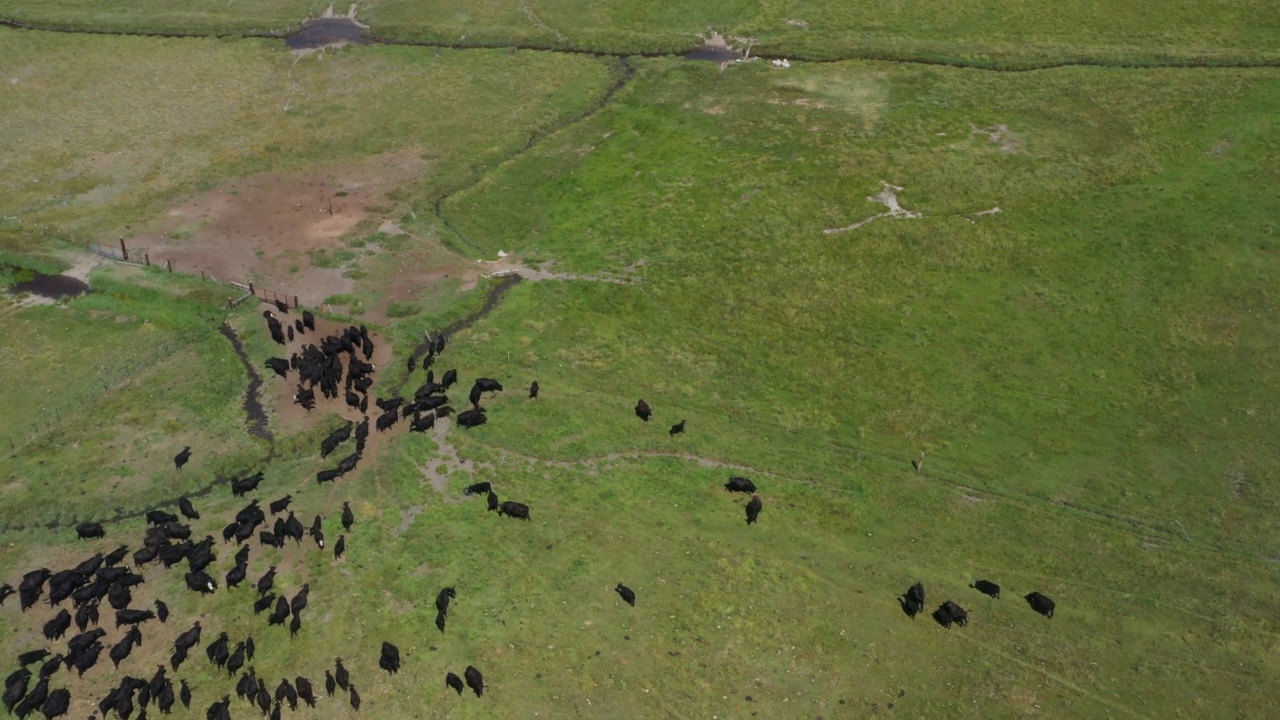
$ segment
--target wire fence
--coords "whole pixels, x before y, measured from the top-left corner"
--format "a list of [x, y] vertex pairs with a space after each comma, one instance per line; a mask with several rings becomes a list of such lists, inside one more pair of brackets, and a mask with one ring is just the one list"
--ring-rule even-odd
[[[241, 293], [237, 296], [227, 298], [228, 309], [233, 309], [252, 297], [266, 303], [295, 309], [299, 307], [298, 295], [284, 290], [256, 286], [253, 281], [239, 282], [227, 279], [221, 280], [208, 270], [202, 268], [197, 270], [202, 280], [228, 285]], [[94, 241], [86, 241], [85, 250], [117, 262], [121, 262], [143, 267], [159, 266], [170, 272], [177, 271], [177, 263], [170, 259], [153, 263], [148, 248], [130, 247], [122, 236], [117, 244], [105, 244]]]

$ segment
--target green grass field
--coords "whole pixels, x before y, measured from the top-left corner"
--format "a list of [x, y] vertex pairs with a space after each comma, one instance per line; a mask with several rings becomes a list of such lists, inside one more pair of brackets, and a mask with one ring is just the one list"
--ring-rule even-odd
[[[370, 717], [907, 718], [1260, 718], [1276, 716], [1275, 517], [1280, 501], [1273, 430], [1277, 418], [1275, 180], [1279, 167], [1280, 70], [1260, 68], [1067, 68], [1011, 73], [868, 61], [727, 66], [633, 57], [631, 79], [599, 105], [622, 71], [613, 59], [549, 52], [368, 46], [296, 60], [274, 41], [71, 36], [0, 29], [0, 66], [17, 81], [0, 85], [0, 130], [0, 264], [53, 270], [79, 256], [69, 238], [112, 237], [196, 193], [266, 170], [305, 172], [407, 151], [428, 159], [426, 172], [395, 189], [405, 237], [376, 239], [362, 226], [313, 263], [364, 253], [356, 300], [372, 302], [405, 264], [436, 267], [510, 251], [560, 272], [633, 278], [634, 284], [525, 280], [474, 326], [455, 335], [435, 369], [458, 368], [455, 408], [478, 375], [503, 381], [482, 428], [421, 436], [397, 425], [350, 477], [317, 488], [319, 438], [342, 421], [330, 414], [305, 429], [271, 407], [271, 443], [246, 435], [241, 403], [246, 373], [218, 326], [231, 322], [255, 367], [276, 351], [252, 303], [228, 312], [223, 290], [188, 276], [107, 266], [90, 276], [94, 293], [65, 304], [0, 308], [6, 453], [0, 460], [0, 582], [42, 565], [56, 570], [142, 537], [140, 517], [109, 524], [106, 540], [76, 543], [69, 523], [135, 513], [224, 477], [264, 470], [262, 504], [290, 492], [304, 525], [319, 513], [331, 548], [344, 500], [358, 516], [341, 563], [311, 544], [252, 548], [249, 584], [204, 598], [185, 590], [181, 570], [149, 567], [135, 607], [162, 596], [173, 613], [117, 671], [105, 658], [81, 680], [60, 672], [79, 718], [125, 674], [148, 677], [189, 623], [257, 639], [260, 676], [321, 679], [336, 655], [346, 658]], [[391, 3], [360, 14], [401, 36], [634, 48], [675, 43], [707, 27], [756, 36], [762, 46], [832, 58], [878, 48], [1007, 62], [1081, 53], [1142, 65], [1157, 57], [1265, 56], [1268, 7], [1183, 8], [966, 6], [480, 4], [431, 7]], [[81, 27], [239, 31], [278, 28], [319, 6], [271, 2], [246, 10], [201, 2], [158, 12], [129, 3], [5, 5], [0, 16]], [[422, 383], [422, 371], [405, 380], [404, 357], [423, 335], [480, 309], [493, 280], [464, 293], [455, 278], [422, 288], [373, 329], [393, 344], [395, 362], [380, 369], [375, 394]], [[251, 613], [252, 583], [271, 564], [286, 595], [309, 582], [312, 603], [297, 639]], [[0, 611], [0, 658], [42, 646], [48, 605], [20, 614], [11, 598]], [[968, 628], [905, 617], [895, 598], [916, 580], [927, 585], [930, 610], [949, 598], [970, 610]], [[218, 534], [244, 501], [220, 485], [196, 500], [195, 538]], [[193, 718], [234, 686], [196, 651], [179, 673], [196, 691]], [[462, 490], [480, 479], [533, 509], [530, 523], [496, 516]], [[765, 502], [759, 525], [744, 524], [744, 501], [721, 488], [730, 474], [753, 477]], [[455, 696], [442, 681], [472, 663], [486, 673], [486, 697]], [[376, 668], [382, 640], [399, 645], [405, 666], [394, 678]], [[1036, 616], [1019, 597], [1036, 589], [1057, 599], [1054, 619]], [[444, 635], [433, 625], [436, 592], [458, 587]], [[911, 217], [874, 217], [887, 183]], [[342, 694], [303, 715], [355, 717]], [[967, 586], [978, 577], [1000, 582], [1005, 596], [992, 601]], [[188, 443], [197, 454], [181, 473], [170, 457]], [[220, 583], [235, 550], [216, 542]], [[631, 413], [640, 396], [655, 409], [648, 425]], [[611, 589], [622, 581], [638, 593], [628, 608]], [[232, 717], [257, 716], [233, 696]], [[266, 376], [268, 395], [292, 384]]]

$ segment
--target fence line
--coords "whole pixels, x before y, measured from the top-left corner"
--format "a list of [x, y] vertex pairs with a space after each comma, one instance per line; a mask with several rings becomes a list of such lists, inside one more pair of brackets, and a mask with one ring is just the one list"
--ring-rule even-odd
[[[257, 288], [252, 280], [242, 283], [229, 280], [221, 281], [205, 269], [200, 269], [199, 273], [202, 280], [228, 285], [239, 290], [242, 294], [238, 298], [227, 297], [228, 308], [233, 309], [252, 296], [266, 303], [280, 305], [295, 309], [300, 306], [297, 294], [270, 288]], [[130, 248], [121, 236], [118, 246], [99, 243], [91, 240], [85, 242], [85, 250], [117, 262], [121, 262], [141, 267], [153, 266], [147, 248]], [[169, 272], [175, 272], [176, 264], [170, 259], [159, 265]]]

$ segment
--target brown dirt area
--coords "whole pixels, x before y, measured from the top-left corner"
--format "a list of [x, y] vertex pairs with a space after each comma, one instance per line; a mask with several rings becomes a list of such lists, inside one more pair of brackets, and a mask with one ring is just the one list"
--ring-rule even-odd
[[219, 280], [252, 281], [297, 296], [302, 304], [314, 307], [330, 295], [354, 292], [355, 280], [343, 277], [344, 269], [314, 267], [307, 256], [308, 251], [344, 249], [343, 236], [374, 229], [405, 210], [387, 197], [391, 191], [427, 173], [429, 164], [413, 151], [399, 151], [360, 162], [293, 173], [266, 173], [238, 179], [197, 195], [169, 209], [167, 216], [153, 227], [126, 238], [131, 244], [148, 249], [153, 265], [173, 261], [176, 271], [189, 273], [210, 272]]

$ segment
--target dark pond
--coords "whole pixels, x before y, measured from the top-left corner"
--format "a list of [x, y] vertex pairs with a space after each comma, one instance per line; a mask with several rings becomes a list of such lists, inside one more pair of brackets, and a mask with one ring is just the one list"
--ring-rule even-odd
[[715, 46], [707, 45], [695, 49], [683, 56], [687, 60], [695, 60], [715, 62], [727, 62], [741, 59], [741, 55], [734, 51], [722, 46]]
[[51, 299], [59, 299], [80, 296], [90, 291], [87, 284], [78, 279], [62, 275], [48, 275], [23, 271], [18, 274], [21, 281], [10, 286], [9, 291], [15, 294], [27, 293]]
[[372, 41], [363, 35], [364, 29], [350, 18], [320, 18], [304, 22], [296, 31], [287, 35], [285, 39], [289, 48], [294, 50], [318, 48], [339, 43], [367, 44]]

